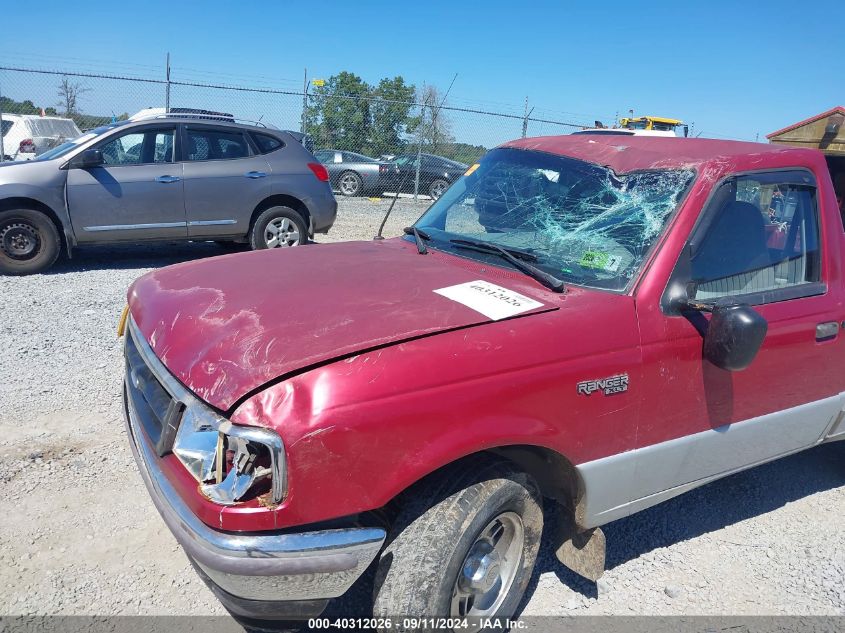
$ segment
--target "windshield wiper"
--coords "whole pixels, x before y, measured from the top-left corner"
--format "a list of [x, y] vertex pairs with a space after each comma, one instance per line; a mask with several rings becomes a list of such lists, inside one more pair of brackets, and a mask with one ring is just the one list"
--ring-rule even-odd
[[405, 234], [414, 236], [416, 244], [419, 254], [427, 254], [428, 250], [424, 242], [425, 241], [430, 241], [431, 239], [430, 235], [414, 226], [406, 227], [402, 230]]
[[495, 254], [509, 262], [515, 267], [526, 274], [539, 281], [554, 291], [559, 293], [564, 292], [565, 288], [563, 281], [527, 262], [537, 260], [536, 256], [529, 252], [512, 249], [507, 249], [489, 242], [461, 239], [452, 239], [449, 241], [457, 247]]

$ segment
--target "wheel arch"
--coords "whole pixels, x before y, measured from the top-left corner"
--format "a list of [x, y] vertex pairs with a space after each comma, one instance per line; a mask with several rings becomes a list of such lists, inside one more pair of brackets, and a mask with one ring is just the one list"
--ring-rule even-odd
[[337, 178], [338, 182], [340, 179], [344, 174], [351, 173], [355, 175], [360, 179], [361, 179], [363, 183], [363, 178], [360, 173], [360, 172], [353, 168], [348, 168], [343, 170], [338, 174]]
[[286, 194], [274, 194], [264, 199], [256, 206], [251, 215], [249, 226], [248, 235], [252, 230], [256, 220], [265, 210], [274, 206], [286, 206], [291, 208], [301, 214], [305, 222], [310, 237], [312, 233], [312, 228], [311, 215], [306, 205], [299, 199], [293, 196]]
[[72, 241], [72, 237], [66, 233], [65, 226], [55, 211], [43, 202], [35, 199], [23, 196], [15, 196], [0, 200], [0, 211], [6, 211], [16, 209], [26, 209], [41, 212], [49, 218], [56, 228], [61, 242], [60, 249], [66, 252], [69, 257], [71, 255]]
[[441, 465], [416, 481], [396, 496], [393, 500], [401, 503], [402, 498], [413, 494], [418, 487], [426, 485], [445, 471], [464, 461], [469, 461], [483, 455], [494, 457], [510, 463], [532, 476], [537, 483], [543, 496], [551, 499], [573, 513], [577, 523], [585, 503], [585, 488], [583, 480], [577, 468], [569, 458], [555, 450], [544, 446], [527, 444], [498, 446], [467, 454]]

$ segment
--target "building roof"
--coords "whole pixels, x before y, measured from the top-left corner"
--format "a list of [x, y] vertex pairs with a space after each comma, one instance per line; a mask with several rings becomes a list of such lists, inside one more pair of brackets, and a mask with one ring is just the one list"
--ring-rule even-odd
[[577, 135], [551, 136], [519, 139], [505, 143], [502, 147], [536, 150], [570, 157], [610, 167], [618, 174], [638, 170], [690, 167], [737, 157], [758, 156], [762, 154], [789, 154], [796, 158], [795, 154], [815, 153], [811, 150], [778, 145], [709, 139], [642, 136], [598, 135]]
[[770, 139], [774, 137], [827, 117], [833, 114], [839, 113], [840, 114], [845, 115], [845, 107], [841, 106], [837, 106], [829, 110], [813, 116], [799, 122], [790, 125], [767, 135], [766, 138]]

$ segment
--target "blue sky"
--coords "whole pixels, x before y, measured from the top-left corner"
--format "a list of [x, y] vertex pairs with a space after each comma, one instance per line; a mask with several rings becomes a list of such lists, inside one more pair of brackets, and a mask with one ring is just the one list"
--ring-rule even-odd
[[[408, 82], [433, 84], [445, 90], [457, 72], [449, 104], [521, 114], [526, 96], [536, 116], [573, 122], [611, 121], [617, 112], [671, 116], [690, 121], [703, 136], [764, 140], [765, 134], [845, 101], [841, 67], [845, 53], [845, 38], [837, 34], [842, 2], [706, 2], [592, 3], [497, 0], [481, 2], [332, 2], [224, 2], [180, 3], [151, 0], [141, 3], [4, 2], [4, 31], [28, 35], [0, 41], [0, 64], [160, 77], [166, 51], [171, 52], [175, 78], [249, 85], [264, 84], [295, 90], [301, 89], [304, 66], [311, 77], [326, 77], [346, 69], [373, 83], [386, 76], [403, 75]], [[0, 75], [0, 91], [16, 98], [25, 96], [8, 72]], [[454, 126], [484, 125], [477, 120], [461, 118]]]

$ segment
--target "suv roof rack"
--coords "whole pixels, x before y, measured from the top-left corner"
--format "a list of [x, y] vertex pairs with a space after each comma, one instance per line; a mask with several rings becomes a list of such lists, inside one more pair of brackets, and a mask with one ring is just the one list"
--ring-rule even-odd
[[261, 122], [247, 119], [237, 118], [232, 114], [207, 110], [187, 108], [172, 108], [169, 112], [165, 112], [163, 108], [149, 108], [147, 112], [141, 111], [129, 118], [134, 121], [151, 119], [172, 118], [181, 118], [207, 120], [220, 121], [234, 123], [244, 123], [268, 129], [278, 129], [274, 126]]

